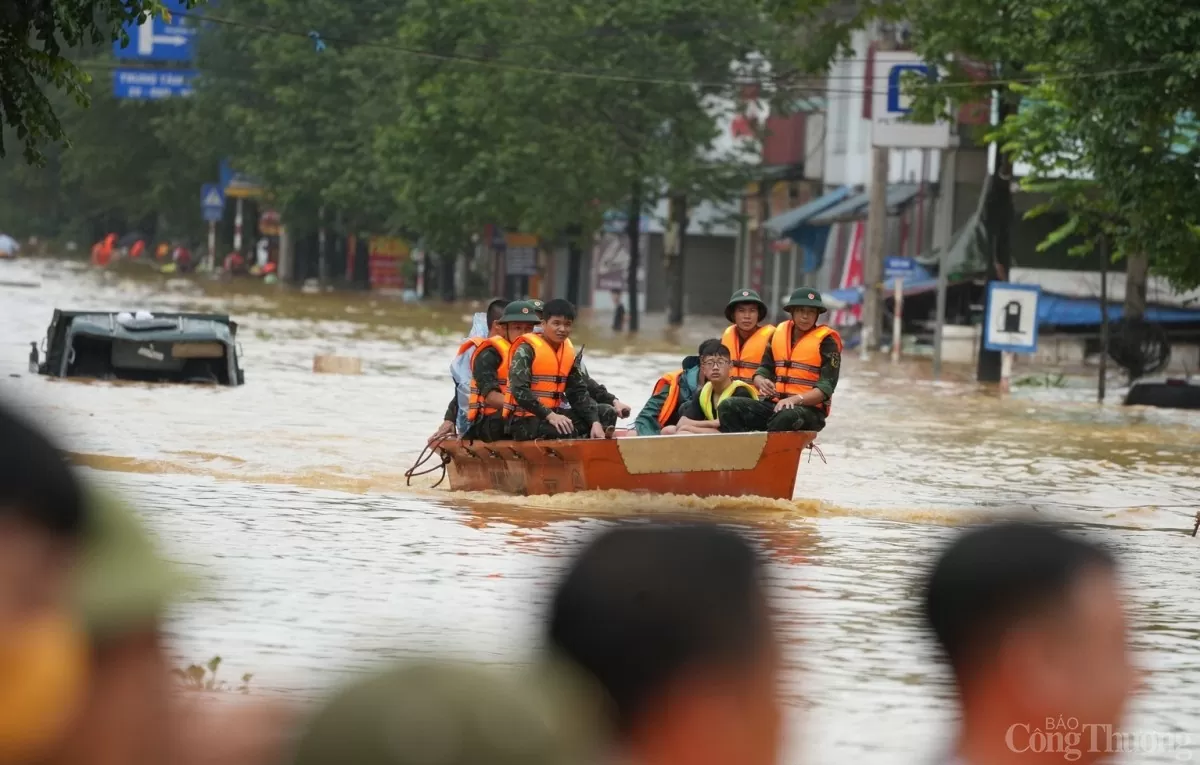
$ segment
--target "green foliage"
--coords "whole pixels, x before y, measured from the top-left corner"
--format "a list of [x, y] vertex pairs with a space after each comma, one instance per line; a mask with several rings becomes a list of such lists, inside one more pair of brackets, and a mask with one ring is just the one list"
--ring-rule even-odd
[[[89, 46], [109, 44], [118, 39], [129, 42], [122, 26], [129, 22], [163, 14], [160, 0], [98, 0], [92, 3], [73, 0], [46, 0], [42, 2], [14, 2], [6, 2], [0, 17], [0, 119], [0, 125], [12, 129], [23, 146], [23, 155], [28, 163], [44, 162], [43, 146], [47, 143], [63, 142], [68, 134], [58, 116], [61, 110], [43, 90], [47, 87], [67, 94], [80, 105], [86, 106], [91, 98], [87, 88], [93, 78], [66, 56], [69, 51]], [[4, 135], [0, 132], [0, 159], [6, 155]]]
[[903, 15], [914, 23], [916, 50], [944, 66], [949, 75], [938, 85], [919, 90], [917, 112], [927, 117], [952, 107], [985, 99], [995, 88], [1009, 109], [1003, 124], [987, 138], [997, 142], [1010, 159], [1032, 165], [1033, 171], [1021, 181], [1025, 190], [1047, 194], [1050, 201], [1030, 214], [1064, 210], [1069, 220], [1042, 244], [1048, 248], [1070, 236], [1082, 238], [1075, 253], [1090, 253], [1101, 234], [1109, 239], [1114, 259], [1133, 253], [1148, 253], [1152, 268], [1185, 289], [1200, 285], [1200, 149], [1195, 112], [1200, 102], [1200, 51], [1194, 43], [1200, 30], [1200, 7], [1185, 0], [1041, 0], [1034, 4], [1016, 0], [988, 0], [967, 5], [957, 0], [916, 0], [908, 4], [890, 3], [884, 14]]

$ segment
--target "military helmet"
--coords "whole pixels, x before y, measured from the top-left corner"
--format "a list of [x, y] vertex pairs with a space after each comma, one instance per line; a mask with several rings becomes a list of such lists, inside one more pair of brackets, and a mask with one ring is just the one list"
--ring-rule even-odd
[[539, 318], [535, 309], [529, 301], [518, 300], [509, 303], [506, 307], [504, 312], [497, 323], [503, 324], [519, 322], [526, 322], [535, 324], [539, 322]]
[[757, 306], [759, 311], [759, 322], [765, 320], [769, 313], [767, 306], [760, 296], [757, 291], [749, 289], [741, 289], [735, 291], [731, 297], [725, 309], [725, 316], [728, 321], [733, 322], [734, 320], [733, 316], [735, 308], [738, 304], [747, 303], [751, 303]]
[[815, 289], [808, 287], [800, 287], [794, 291], [784, 305], [784, 310], [789, 311], [794, 308], [805, 307], [817, 308], [819, 314], [825, 313], [828, 309], [824, 304], [822, 298], [821, 293]]

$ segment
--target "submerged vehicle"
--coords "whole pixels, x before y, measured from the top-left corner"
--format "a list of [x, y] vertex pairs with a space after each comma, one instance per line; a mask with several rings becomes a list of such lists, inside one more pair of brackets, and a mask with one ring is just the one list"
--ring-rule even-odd
[[75, 311], [55, 310], [43, 346], [45, 358], [39, 362], [38, 343], [31, 343], [30, 371], [51, 377], [160, 382], [178, 382], [238, 386], [245, 382], [236, 341], [237, 324], [226, 315], [215, 314]]
[[1137, 405], [1190, 410], [1200, 410], [1200, 385], [1184, 378], [1160, 378], [1156, 379], [1140, 379], [1133, 383], [1126, 395], [1124, 405]]
[[757, 432], [753, 433], [655, 436], [628, 438], [484, 442], [449, 439], [436, 446], [447, 468], [451, 490], [493, 490], [511, 494], [541, 495], [590, 490], [618, 490], [700, 496], [756, 496], [779, 499], [792, 499], [801, 455], [819, 434], [812, 432]]

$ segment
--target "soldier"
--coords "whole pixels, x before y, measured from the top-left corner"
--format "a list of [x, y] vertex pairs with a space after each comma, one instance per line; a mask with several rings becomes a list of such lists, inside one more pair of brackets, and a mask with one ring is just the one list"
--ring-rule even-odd
[[[442, 423], [432, 436], [427, 441], [431, 446], [440, 440], [454, 435], [460, 421], [459, 414], [459, 401], [457, 391], [448, 406]], [[490, 302], [486, 310], [486, 324], [489, 337], [504, 336], [503, 331], [498, 322], [509, 302], [503, 299], [496, 299]], [[473, 336], [464, 341], [459, 348], [454, 364], [458, 364], [463, 354], [474, 353], [486, 338], [478, 336]]]
[[817, 326], [818, 317], [827, 311], [818, 290], [802, 287], [794, 291], [784, 307], [792, 318], [776, 326], [753, 380], [763, 400], [755, 401], [732, 397], [719, 405], [718, 414], [722, 429], [728, 432], [766, 431], [819, 431], [823, 429], [830, 409], [831, 398], [838, 381], [842, 347], [840, 335], [830, 326]]
[[376, 673], [345, 688], [320, 709], [300, 733], [290, 762], [296, 765], [572, 765], [596, 762], [610, 739], [605, 721], [603, 695], [587, 677], [564, 663], [511, 672], [487, 666], [420, 660]]
[[768, 309], [755, 290], [742, 289], [734, 292], [725, 310], [725, 316], [732, 323], [724, 332], [721, 339], [722, 344], [729, 349], [732, 363], [732, 375], [734, 379], [749, 381], [753, 378], [769, 343], [774, 327], [769, 324], [759, 325], [768, 317]]
[[[616, 410], [618, 417], [623, 418], [628, 417], [631, 413], [631, 407], [620, 400], [603, 385], [590, 376], [585, 364], [581, 358], [580, 365], [588, 390], [589, 395], [599, 404], [609, 405]], [[533, 307], [540, 322], [543, 318], [544, 302], [537, 299], [527, 300]], [[533, 331], [539, 334], [544, 330], [539, 324]]]
[[522, 336], [531, 332], [536, 324], [536, 315], [532, 306], [526, 300], [509, 303], [501, 317], [494, 322], [501, 334], [489, 337], [476, 347], [472, 361], [472, 376], [467, 418], [470, 424], [462, 438], [491, 442], [505, 439], [504, 397], [508, 387], [510, 345]]
[[[510, 353], [509, 390], [504, 402], [509, 418], [509, 433], [514, 440], [550, 439], [578, 437], [605, 438], [605, 429], [614, 426], [618, 415], [612, 406], [597, 403], [589, 394], [576, 350], [570, 339], [576, 314], [574, 306], [566, 300], [557, 299], [545, 304], [542, 333], [528, 333], [515, 342]], [[570, 404], [570, 409], [563, 407], [564, 400]]]

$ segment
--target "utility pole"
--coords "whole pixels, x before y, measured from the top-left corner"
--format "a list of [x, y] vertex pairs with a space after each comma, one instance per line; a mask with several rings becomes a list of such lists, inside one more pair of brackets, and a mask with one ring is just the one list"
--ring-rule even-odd
[[318, 212], [319, 225], [318, 232], [318, 275], [319, 285], [322, 290], [326, 287], [328, 278], [328, 269], [326, 249], [327, 238], [327, 234], [325, 226], [325, 206], [321, 205]]
[[878, 348], [882, 332], [882, 288], [887, 216], [887, 188], [889, 176], [890, 149], [876, 146], [872, 151], [872, 173], [869, 195], [865, 258], [863, 266], [864, 293], [862, 319], [863, 323], [862, 352], [864, 357], [871, 351]]
[[956, 174], [957, 148], [950, 148], [942, 152], [941, 175], [938, 192], [939, 196], [935, 217], [934, 240], [934, 248], [938, 251], [939, 263], [937, 279], [935, 335], [934, 339], [933, 376], [935, 380], [940, 379], [945, 321], [946, 315], [949, 268], [948, 254], [953, 234], [953, 220], [955, 211]]
[[1099, 249], [1101, 257], [1100, 270], [1101, 279], [1100, 294], [1101, 323], [1100, 352], [1098, 379], [1098, 403], [1103, 404], [1105, 399], [1106, 389], [1107, 364], [1110, 340], [1110, 330], [1108, 314], [1108, 291], [1107, 287], [1110, 258], [1107, 235], [1102, 235], [1099, 242]]
[[[988, 269], [988, 282], [1008, 280], [1011, 264], [1011, 232], [1014, 214], [1011, 186], [1012, 170], [1011, 158], [1000, 150], [994, 142], [989, 149], [989, 192], [985, 204], [985, 214], [991, 246]], [[1003, 376], [1001, 352], [987, 350], [984, 346], [985, 339], [981, 332], [976, 375], [978, 382], [1000, 382]], [[1001, 125], [1011, 111], [1006, 90], [994, 90], [993, 94], [992, 125]]]

